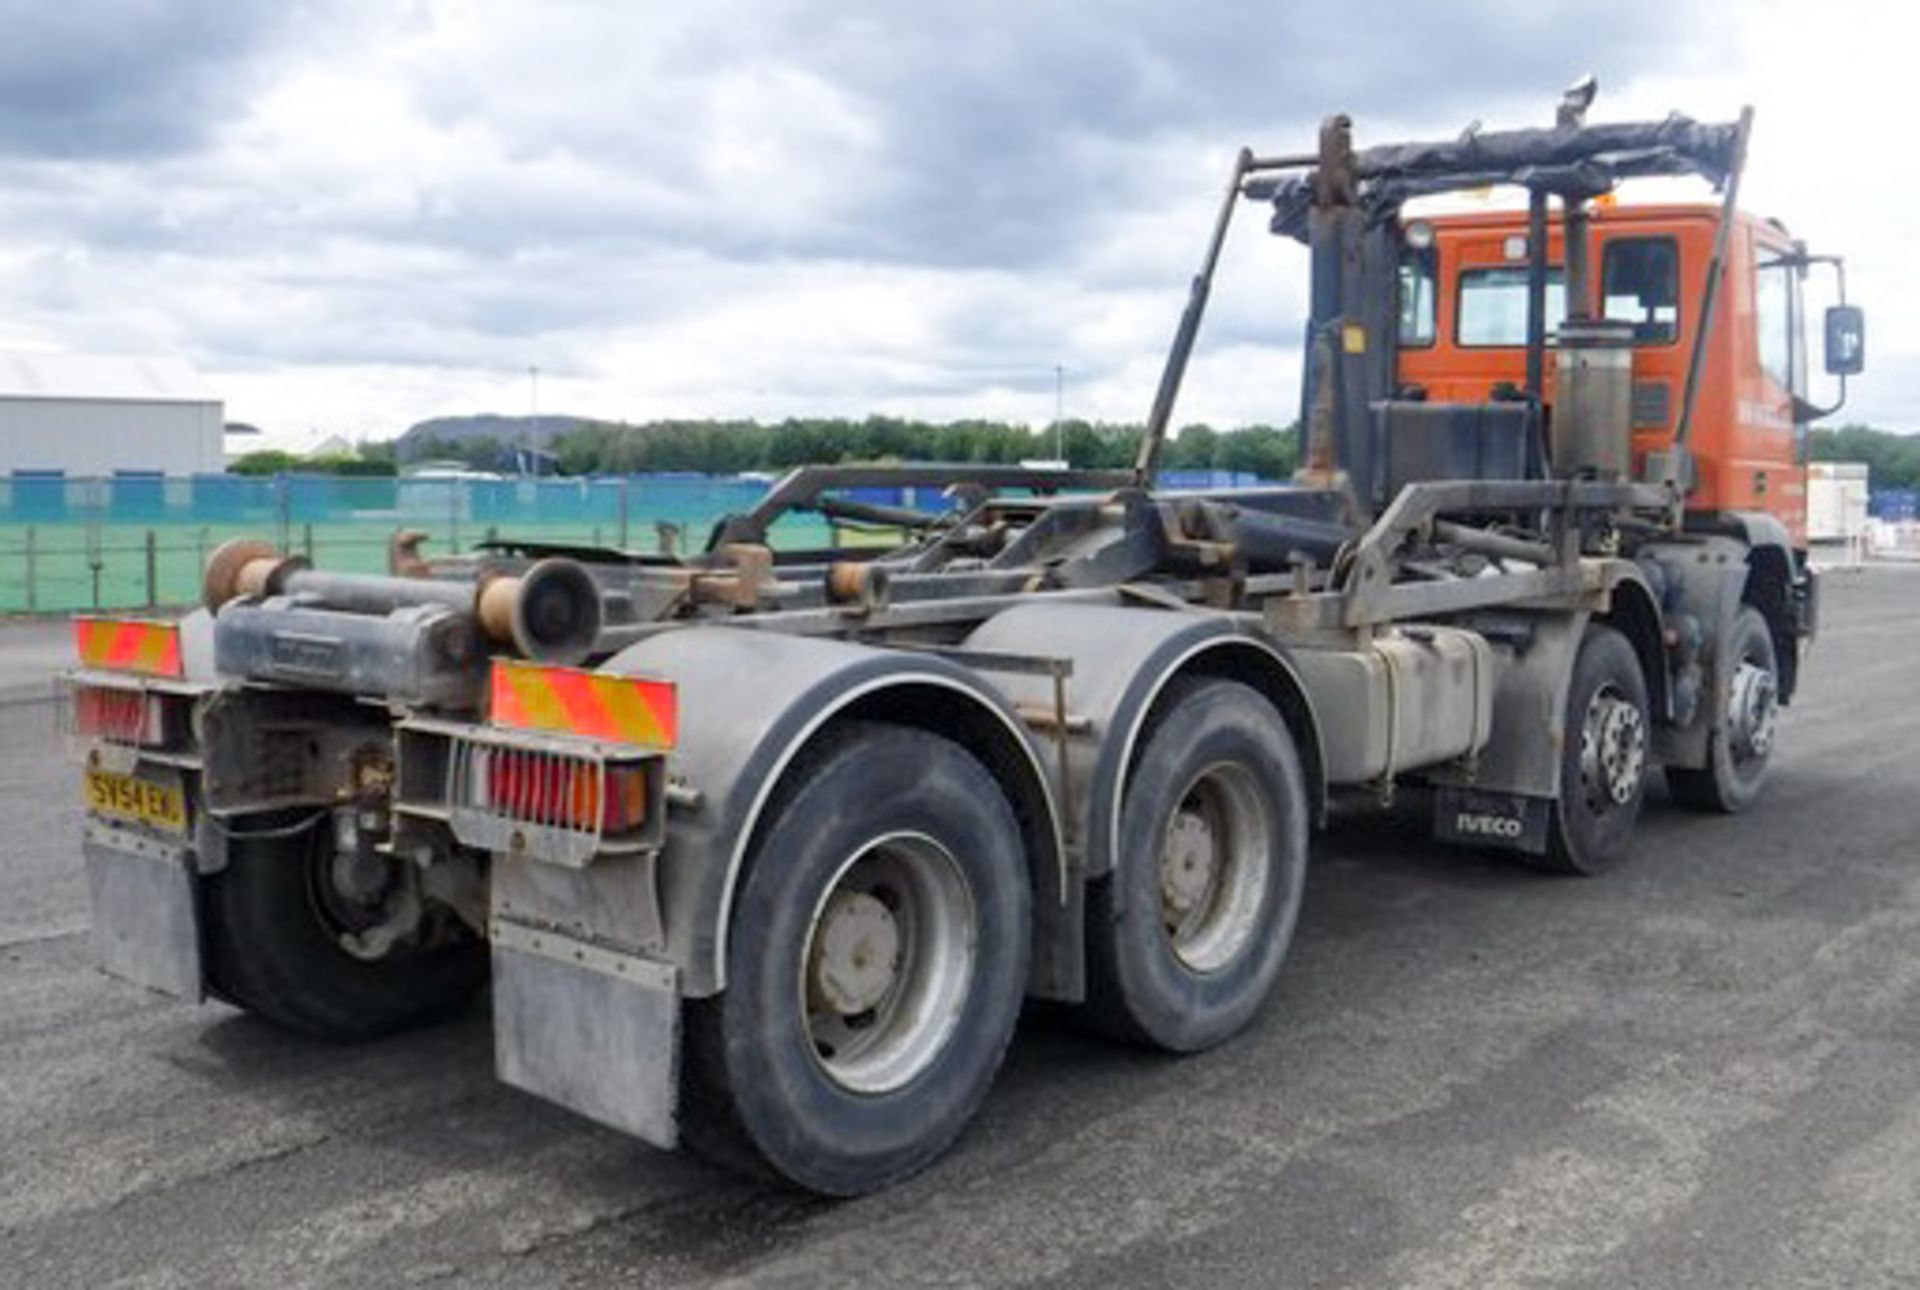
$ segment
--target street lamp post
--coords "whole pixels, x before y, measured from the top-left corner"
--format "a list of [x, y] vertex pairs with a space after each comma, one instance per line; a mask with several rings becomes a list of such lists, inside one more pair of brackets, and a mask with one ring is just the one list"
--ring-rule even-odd
[[528, 369], [530, 381], [530, 410], [525, 447], [525, 460], [523, 466], [523, 473], [530, 471], [537, 476], [535, 452], [537, 448], [538, 418], [538, 365], [529, 365]]
[[1064, 421], [1063, 417], [1064, 399], [1064, 365], [1055, 363], [1056, 385], [1056, 413], [1054, 421], [1056, 445], [1055, 459], [1063, 464], [1067, 461], [1064, 449]]

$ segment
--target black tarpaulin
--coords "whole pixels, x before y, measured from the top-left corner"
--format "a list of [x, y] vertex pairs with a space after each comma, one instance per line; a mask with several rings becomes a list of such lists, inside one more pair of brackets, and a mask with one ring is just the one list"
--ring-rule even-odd
[[[1354, 151], [1353, 162], [1357, 202], [1372, 215], [1384, 218], [1410, 197], [1506, 183], [1589, 197], [1608, 190], [1620, 180], [1640, 176], [1698, 174], [1718, 188], [1728, 177], [1738, 128], [1736, 124], [1705, 124], [1677, 114], [1658, 122], [1468, 133], [1452, 141], [1382, 145]], [[1274, 204], [1273, 231], [1303, 239], [1314, 189], [1313, 174], [1248, 185], [1248, 196], [1270, 198]]]

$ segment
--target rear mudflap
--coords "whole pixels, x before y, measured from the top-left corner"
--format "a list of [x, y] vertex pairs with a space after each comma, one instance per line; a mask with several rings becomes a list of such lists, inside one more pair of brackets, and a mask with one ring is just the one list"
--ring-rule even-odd
[[109, 974], [141, 986], [195, 1002], [204, 999], [201, 923], [193, 851], [183, 842], [171, 842], [90, 819], [86, 822], [83, 849], [90, 891], [94, 940], [99, 964]]
[[533, 861], [496, 855], [493, 867], [491, 937], [496, 1066], [500, 1080], [662, 1148], [676, 1147], [681, 1018], [677, 969], [638, 952], [629, 937], [608, 937], [595, 927], [608, 913], [607, 893], [642, 887], [624, 865], [598, 865], [586, 871], [567, 872]]

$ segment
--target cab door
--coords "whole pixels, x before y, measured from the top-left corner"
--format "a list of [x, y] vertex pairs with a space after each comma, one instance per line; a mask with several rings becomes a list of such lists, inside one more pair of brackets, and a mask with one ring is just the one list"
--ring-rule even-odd
[[1768, 511], [1780, 519], [1798, 546], [1805, 542], [1805, 424], [1801, 417], [1809, 387], [1800, 268], [1787, 245], [1766, 240], [1749, 226], [1750, 332], [1733, 337], [1735, 404], [1718, 490], [1722, 507]]

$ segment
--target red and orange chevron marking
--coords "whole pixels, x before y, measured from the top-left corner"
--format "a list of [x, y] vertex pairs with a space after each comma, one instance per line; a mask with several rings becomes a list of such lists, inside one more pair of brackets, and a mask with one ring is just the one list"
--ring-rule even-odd
[[497, 726], [579, 735], [614, 742], [670, 749], [677, 740], [677, 690], [670, 682], [505, 659], [493, 660], [490, 689], [490, 720]]
[[83, 666], [172, 678], [184, 676], [178, 627], [172, 622], [85, 617], [76, 617], [73, 622], [77, 652]]

